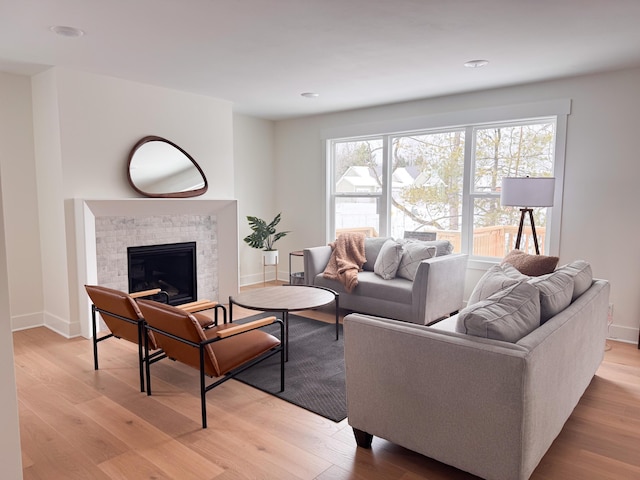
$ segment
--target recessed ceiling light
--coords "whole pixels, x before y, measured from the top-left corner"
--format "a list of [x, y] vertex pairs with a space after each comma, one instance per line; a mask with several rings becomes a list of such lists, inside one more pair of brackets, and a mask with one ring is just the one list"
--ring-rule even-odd
[[50, 26], [50, 30], [58, 35], [71, 38], [77, 38], [83, 36], [85, 32], [82, 30], [75, 27], [65, 26]]
[[490, 62], [486, 60], [477, 59], [479, 60], [471, 60], [464, 63], [464, 67], [471, 68], [477, 68], [482, 67], [488, 64]]
[[319, 93], [311, 92], [305, 92], [300, 95], [306, 98], [316, 98], [320, 96]]

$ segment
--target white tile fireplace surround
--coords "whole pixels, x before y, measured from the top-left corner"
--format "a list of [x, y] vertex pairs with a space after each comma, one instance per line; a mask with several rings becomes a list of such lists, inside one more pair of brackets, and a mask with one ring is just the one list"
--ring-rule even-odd
[[132, 247], [189, 242], [196, 242], [196, 270], [198, 298], [218, 299], [218, 277], [217, 218], [212, 215], [186, 214], [160, 215], [139, 217], [123, 216], [101, 216], [95, 218], [97, 279], [99, 285], [124, 291], [129, 291], [127, 248]]
[[81, 335], [90, 337], [90, 306], [83, 284], [97, 284], [128, 292], [127, 259], [127, 247], [196, 241], [198, 297], [219, 300], [226, 303], [228, 296], [237, 294], [239, 281], [238, 264], [238, 236], [237, 201], [233, 200], [154, 199], [100, 200], [74, 199], [78, 248], [77, 257], [79, 272], [78, 298], [81, 312], [89, 312], [86, 316], [81, 314], [80, 324]]

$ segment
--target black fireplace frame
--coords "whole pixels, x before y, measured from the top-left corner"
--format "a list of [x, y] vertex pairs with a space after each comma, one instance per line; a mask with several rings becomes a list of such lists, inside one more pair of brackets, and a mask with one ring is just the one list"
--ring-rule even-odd
[[[197, 300], [197, 293], [196, 242], [178, 242], [176, 243], [138, 246], [127, 247], [128, 283], [129, 293], [155, 288], [160, 288], [168, 294], [169, 298], [168, 303], [172, 305], [179, 305]], [[188, 293], [182, 293], [174, 294], [170, 289], [164, 288], [162, 284], [156, 284], [152, 276], [147, 274], [145, 264], [142, 273], [134, 271], [140, 264], [140, 256], [150, 258], [182, 255], [186, 253], [191, 255], [187, 258], [188, 262], [184, 264], [189, 272], [185, 275], [183, 275], [192, 286], [192, 291]], [[164, 295], [160, 301], [167, 301]]]

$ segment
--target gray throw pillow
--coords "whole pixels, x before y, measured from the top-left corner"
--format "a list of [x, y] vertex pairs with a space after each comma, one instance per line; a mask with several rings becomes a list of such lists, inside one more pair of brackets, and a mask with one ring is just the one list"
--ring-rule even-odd
[[368, 271], [374, 271], [375, 262], [379, 254], [380, 250], [386, 241], [392, 237], [366, 237], [365, 240], [365, 254], [366, 260], [363, 266], [363, 270]]
[[593, 279], [592, 270], [589, 263], [583, 260], [577, 260], [560, 267], [555, 271], [561, 271], [566, 273], [573, 277], [574, 281], [574, 288], [572, 296], [572, 302], [576, 299], [592, 286]]
[[392, 239], [388, 239], [383, 245], [378, 255], [374, 265], [374, 273], [386, 280], [389, 280], [394, 278], [398, 269], [402, 255], [402, 245], [401, 245]]
[[436, 246], [436, 256], [438, 257], [446, 255], [453, 253], [453, 244], [447, 240], [443, 240], [425, 241], [414, 239], [398, 239], [397, 241], [403, 245], [409, 243], [416, 243], [421, 244], [427, 246]]
[[485, 300], [480, 301], [473, 305], [465, 308], [457, 315], [456, 332], [476, 336], [515, 343], [538, 327], [540, 323], [540, 307], [539, 292], [537, 288], [525, 282], [519, 282], [495, 293]]
[[532, 277], [521, 273], [519, 270], [509, 263], [504, 263], [500, 265], [500, 266], [505, 274], [509, 277], [516, 280], [521, 281], [529, 281]]
[[397, 271], [396, 276], [414, 281], [419, 266], [422, 261], [436, 256], [437, 247], [425, 245], [424, 242], [406, 242], [402, 244], [403, 251], [400, 263]]
[[551, 318], [559, 313], [570, 305], [574, 289], [574, 279], [567, 273], [560, 271], [556, 271], [550, 274], [531, 278], [528, 283], [538, 288], [540, 295], [540, 324], [543, 324]]
[[436, 256], [439, 257], [453, 253], [454, 248], [452, 243], [448, 240], [437, 240], [433, 241], [425, 241], [424, 243], [429, 246], [436, 246], [437, 251]]
[[507, 287], [518, 283], [518, 280], [513, 278], [506, 273], [501, 265], [494, 265], [483, 275], [474, 288], [468, 300], [467, 305], [469, 306], [486, 299], [495, 293]]

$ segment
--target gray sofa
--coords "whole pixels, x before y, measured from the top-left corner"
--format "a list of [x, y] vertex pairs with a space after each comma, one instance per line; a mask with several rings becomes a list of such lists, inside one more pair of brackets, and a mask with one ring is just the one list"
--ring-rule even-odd
[[431, 327], [420, 326], [359, 314], [348, 315], [344, 321], [348, 421], [360, 446], [370, 448], [372, 436], [377, 436], [486, 479], [497, 480], [523, 480], [528, 479], [574, 409], [602, 361], [607, 331], [606, 323], [610, 286], [606, 280], [593, 280], [587, 290], [541, 325], [514, 342], [479, 337], [460, 332], [466, 324], [455, 316]]
[[463, 305], [464, 285], [468, 255], [450, 253], [450, 242], [423, 242], [437, 247], [438, 255], [420, 262], [413, 281], [398, 277], [386, 280], [374, 273], [374, 265], [381, 248], [387, 238], [366, 238], [365, 243], [365, 253], [367, 260], [362, 270], [358, 274], [358, 285], [351, 293], [347, 293], [340, 281], [324, 278], [323, 273], [331, 255], [331, 247], [325, 246], [303, 249], [305, 284], [327, 287], [339, 293], [340, 307], [353, 311], [373, 314], [423, 325], [426, 325], [461, 309]]

